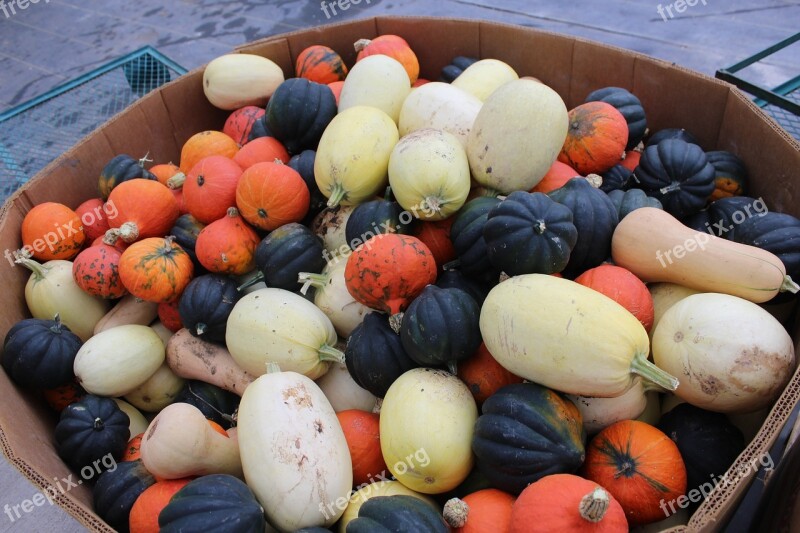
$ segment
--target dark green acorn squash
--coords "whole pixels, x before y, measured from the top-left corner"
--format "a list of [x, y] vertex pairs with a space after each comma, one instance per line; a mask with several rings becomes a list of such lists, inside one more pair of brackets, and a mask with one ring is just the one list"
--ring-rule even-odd
[[577, 239], [569, 255], [569, 260], [563, 271], [565, 276], [572, 278], [591, 268], [598, 266], [611, 256], [611, 239], [619, 220], [617, 211], [607, 194], [595, 188], [585, 178], [572, 178], [564, 186], [549, 193], [551, 199], [567, 207], [572, 212], [572, 222], [577, 230]]
[[660, 200], [665, 210], [680, 220], [688, 217], [701, 210], [714, 189], [715, 171], [700, 146], [678, 139], [668, 139], [649, 146], [643, 151], [639, 164], [632, 175], [635, 186], [644, 190], [647, 194]]
[[309, 209], [303, 221], [304, 225], [308, 226], [313, 219], [327, 206], [327, 199], [320, 191], [315, 179], [314, 168], [316, 153], [314, 150], [305, 150], [298, 154], [292, 156], [288, 164], [291, 168], [298, 172], [308, 187], [310, 194], [310, 200]]
[[665, 128], [654, 133], [650, 136], [645, 144], [646, 148], [648, 146], [655, 145], [664, 140], [671, 139], [678, 139], [688, 143], [699, 145], [699, 142], [696, 137], [686, 130], [681, 128]]
[[387, 188], [384, 198], [365, 202], [356, 206], [347, 221], [345, 232], [348, 245], [354, 249], [374, 235], [386, 233], [410, 234], [410, 220], [404, 223], [401, 216], [405, 211], [392, 197], [391, 188]]
[[247, 533], [264, 532], [266, 527], [263, 509], [245, 483], [234, 476], [223, 474], [204, 475], [191, 481], [177, 492], [159, 514], [158, 521], [161, 533], [185, 533], [211, 531], [222, 533]]
[[99, 178], [98, 187], [99, 192], [103, 200], [107, 200], [109, 195], [113, 189], [122, 182], [134, 179], [143, 179], [156, 180], [156, 176], [143, 167], [144, 159], [140, 161], [124, 154], [120, 154], [111, 159], [102, 170]]
[[706, 232], [730, 240], [736, 241], [737, 227], [749, 218], [767, 213], [767, 208], [763, 200], [742, 196], [733, 196], [719, 199], [713, 202], [705, 209], [686, 219], [683, 223], [695, 230]]
[[4, 341], [2, 357], [2, 367], [15, 382], [24, 387], [34, 389], [52, 389], [69, 383], [74, 379], [73, 362], [82, 343], [80, 338], [69, 330], [56, 316], [56, 320], [25, 319], [18, 322], [9, 329]]
[[358, 517], [347, 524], [346, 533], [449, 533], [449, 528], [441, 514], [429, 504], [413, 496], [401, 495], [377, 496], [370, 498], [359, 508]]
[[483, 281], [496, 281], [499, 274], [498, 270], [491, 264], [487, 255], [487, 246], [484, 236], [484, 227], [487, 221], [489, 211], [501, 201], [497, 197], [477, 197], [466, 203], [457, 213], [451, 228], [450, 237], [457, 255], [461, 272], [471, 278]]
[[331, 533], [331, 530], [321, 527], [307, 527], [309, 528], [304, 528], [294, 531], [294, 533]]
[[452, 59], [451, 63], [443, 67], [439, 80], [446, 83], [451, 83], [467, 69], [471, 65], [477, 61], [477, 58], [461, 56], [457, 56]]
[[332, 90], [326, 85], [310, 81], [304, 78], [290, 78], [281, 83], [271, 97], [266, 107], [265, 124], [274, 137], [283, 143], [289, 154], [294, 155], [308, 149], [315, 150], [325, 129], [337, 113], [337, 104]]
[[454, 288], [443, 289], [435, 285], [428, 285], [412, 302], [403, 315], [400, 333], [401, 342], [407, 354], [421, 366], [437, 366], [447, 364], [454, 375], [456, 363], [473, 355], [481, 342], [479, 323], [480, 307], [470, 295], [460, 289]]
[[217, 274], [207, 274], [192, 279], [185, 289], [180, 298], [178, 308], [182, 325], [189, 330], [192, 335], [214, 342], [224, 343], [227, 320], [234, 306], [240, 297], [236, 282], [232, 278]]
[[477, 466], [495, 488], [517, 495], [529, 484], [549, 474], [574, 472], [581, 466], [585, 458], [585, 434], [580, 413], [575, 405], [558, 393], [534, 383], [523, 383], [504, 386], [487, 399], [482, 405], [482, 413], [476, 423], [472, 444]]
[[207, 271], [201, 264], [197, 258], [195, 252], [195, 247], [198, 235], [205, 225], [188, 213], [180, 216], [176, 221], [170, 232], [177, 244], [189, 255], [193, 262], [196, 276]]
[[119, 532], [129, 532], [129, 520], [130, 512], [137, 498], [156, 481], [143, 465], [141, 460], [125, 462], [120, 462], [115, 467], [104, 472], [99, 476], [93, 491], [93, 504], [95, 512], [109, 525]]
[[606, 193], [616, 190], [627, 190], [632, 175], [632, 171], [621, 165], [617, 164], [602, 175], [602, 183], [599, 189]]
[[55, 429], [55, 438], [59, 456], [76, 472], [87, 466], [91, 467], [108, 455], [118, 460], [124, 452], [130, 436], [128, 415], [119, 408], [114, 400], [90, 394], [64, 408]]
[[175, 403], [188, 403], [198, 408], [206, 418], [215, 422], [227, 430], [232, 426], [233, 416], [237, 409], [241, 398], [235, 394], [203, 381], [187, 380], [175, 399]]
[[722, 150], [720, 151], [711, 151], [706, 153], [709, 162], [715, 169], [715, 189], [711, 196], [711, 200], [734, 196], [740, 196], [744, 194], [747, 188], [748, 174], [745, 164], [739, 157], [732, 153], [727, 151]]
[[618, 87], [607, 87], [593, 91], [587, 97], [585, 102], [600, 101], [610, 104], [618, 110], [623, 116], [628, 124], [629, 134], [626, 150], [629, 150], [637, 146], [643, 139], [647, 128], [647, 124], [645, 112], [640, 100], [632, 93], [626, 89]]
[[776, 255], [784, 264], [787, 274], [794, 280], [800, 280], [800, 220], [788, 214], [773, 212], [765, 212], [761, 215], [751, 217], [743, 221], [736, 227], [735, 240], [740, 243], [764, 249]]
[[440, 272], [436, 281], [436, 286], [444, 289], [449, 288], [456, 288], [464, 291], [471, 296], [477, 302], [479, 306], [482, 306], [485, 299], [491, 289], [489, 284], [479, 282], [464, 275], [460, 270], [447, 269]]
[[321, 240], [308, 228], [298, 223], [290, 223], [282, 226], [273, 231], [259, 243], [256, 249], [256, 264], [259, 274], [239, 290], [260, 281], [264, 281], [268, 287], [279, 288], [295, 292], [300, 289], [298, 278], [299, 273], [304, 272], [319, 274], [324, 269], [326, 262]]
[[275, 137], [268, 128], [266, 122], [266, 116], [265, 114], [256, 120], [255, 120], [250, 130], [247, 139], [247, 143], [255, 139], [263, 137]]
[[619, 220], [621, 220], [631, 212], [642, 207], [653, 207], [659, 209], [663, 209], [661, 203], [655, 198], [647, 196], [641, 189], [630, 189], [626, 191], [616, 190], [607, 193], [617, 211]]
[[367, 390], [377, 397], [383, 398], [391, 385], [401, 374], [419, 366], [407, 354], [402, 344], [400, 337], [391, 327], [387, 316], [380, 313], [370, 313], [365, 316], [363, 321], [353, 331], [348, 339], [345, 351], [345, 363], [352, 378], [359, 386]]

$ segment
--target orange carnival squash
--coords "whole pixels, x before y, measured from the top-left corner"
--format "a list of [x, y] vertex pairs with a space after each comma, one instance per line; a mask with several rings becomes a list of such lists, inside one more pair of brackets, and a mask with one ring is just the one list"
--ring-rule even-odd
[[511, 513], [510, 533], [524, 533], [533, 529], [543, 531], [607, 533], [627, 533], [628, 525], [624, 510], [620, 504], [611, 494], [596, 483], [572, 474], [553, 474], [544, 477], [526, 487], [518, 497], [513, 506]]
[[135, 461], [141, 458], [141, 443], [144, 433], [139, 433], [138, 435], [134, 436], [129, 440], [124, 453], [120, 460], [124, 462], [127, 461]]
[[158, 522], [158, 517], [160, 513], [174, 495], [194, 478], [182, 478], [170, 480], [159, 480], [141, 493], [132, 506], [129, 516], [129, 533], [158, 533], [160, 530]]
[[179, 301], [176, 300], [171, 302], [163, 302], [159, 304], [157, 311], [159, 320], [169, 331], [176, 332], [183, 327], [178, 309]]
[[169, 180], [177, 176], [182, 174], [179, 167], [171, 163], [157, 164], [150, 168], [150, 172], [156, 176], [157, 181], [164, 185], [168, 185]]
[[221, 155], [226, 157], [233, 158], [239, 150], [239, 146], [236, 141], [224, 133], [219, 131], [209, 130], [194, 134], [182, 147], [180, 159], [180, 169], [184, 174], [188, 174], [198, 161], [206, 157], [214, 155]]
[[598, 101], [581, 104], [569, 111], [569, 126], [566, 140], [558, 157], [559, 161], [568, 164], [582, 175], [603, 173], [622, 160], [627, 142], [629, 130], [624, 116], [610, 104]]
[[210, 156], [200, 160], [191, 170], [187, 176], [182, 188], [185, 201], [189, 213], [202, 223], [208, 224], [225, 216], [227, 210], [235, 205], [236, 189], [240, 177], [242, 173], [242, 168], [230, 158], [222, 156]]
[[310, 206], [310, 193], [308, 187], [300, 174], [288, 166], [277, 163], [264, 162], [256, 164], [245, 170], [240, 179], [236, 191], [236, 204], [243, 217], [251, 224], [261, 229], [270, 231], [288, 223], [301, 221], [305, 216]]
[[626, 168], [632, 172], [635, 170], [638, 165], [641, 158], [641, 152], [635, 150], [631, 150], [626, 152], [625, 158], [619, 163]]
[[77, 383], [73, 381], [64, 385], [51, 389], [44, 390], [43, 395], [46, 402], [53, 410], [59, 413], [67, 406], [83, 398], [88, 393]]
[[402, 64], [408, 75], [411, 84], [415, 83], [418, 78], [420, 68], [418, 58], [409, 45], [403, 38], [396, 35], [387, 34], [379, 36], [372, 40], [366, 39], [360, 39], [354, 45], [357, 55], [357, 62], [368, 56], [378, 54], [386, 55], [393, 58]]
[[614, 265], [604, 264], [588, 270], [575, 279], [577, 283], [593, 289], [607, 296], [621, 305], [634, 315], [642, 324], [648, 332], [652, 328], [654, 317], [654, 306], [652, 296], [650, 292], [642, 281], [627, 269]]
[[122, 251], [115, 246], [118, 236], [110, 230], [99, 245], [93, 245], [80, 252], [73, 262], [72, 271], [74, 280], [79, 287], [89, 294], [103, 298], [118, 298], [128, 293], [119, 276], [119, 267]]
[[379, 414], [356, 409], [350, 409], [335, 413], [338, 419], [345, 435], [352, 461], [353, 473], [353, 485], [357, 486], [373, 482], [386, 474], [387, 468], [382, 453], [380, 443]]
[[119, 270], [121, 280], [130, 293], [142, 300], [157, 303], [173, 301], [179, 297], [191, 279], [193, 272], [193, 266], [190, 256], [170, 237], [163, 238], [147, 238], [130, 245], [122, 254]]
[[249, 272], [255, 268], [255, 251], [260, 241], [256, 232], [242, 219], [237, 209], [232, 207], [228, 211], [226, 215], [203, 228], [198, 235], [195, 247], [195, 253], [201, 265], [211, 272], [239, 275]]
[[79, 205], [74, 211], [79, 217], [84, 230], [86, 241], [92, 242], [99, 237], [103, 237], [105, 233], [110, 227], [104, 207], [105, 203], [101, 198], [92, 198]]
[[125, 241], [129, 243], [142, 239], [152, 237], [161, 237], [168, 233], [180, 214], [178, 203], [173, 195], [167, 187], [156, 181], [137, 178], [123, 182], [114, 188], [109, 196], [108, 203], [114, 206], [118, 213], [116, 217], [109, 219], [109, 224], [112, 229], [117, 229], [120, 237]]
[[223, 132], [230, 137], [239, 145], [243, 145], [247, 142], [253, 127], [259, 120], [262, 120], [265, 114], [265, 108], [254, 106], [245, 106], [232, 112], [226, 121], [223, 128]]
[[326, 46], [320, 45], [313, 45], [306, 48], [298, 55], [295, 66], [295, 72], [297, 77], [305, 78], [311, 81], [323, 84], [328, 84], [337, 81], [343, 81], [347, 74], [348, 70], [341, 56], [332, 49]]
[[444, 518], [451, 527], [453, 533], [481, 533], [489, 531], [507, 532], [511, 526], [512, 507], [516, 498], [512, 495], [497, 489], [490, 488], [477, 491], [466, 496], [462, 499], [454, 498], [446, 502], [443, 511]]
[[586, 459], [583, 467], [584, 477], [601, 485], [619, 501], [631, 525], [642, 525], [662, 520], [669, 515], [664, 509], [664, 502], [670, 502], [685, 493], [687, 483], [685, 466], [676, 444], [665, 434], [651, 425], [635, 420], [624, 420], [607, 427], [594, 437], [587, 448]]
[[278, 140], [273, 137], [261, 137], [251, 141], [244, 145], [233, 159], [244, 171], [258, 162], [270, 162], [274, 163], [278, 161], [284, 164], [288, 163], [290, 159], [289, 155], [285, 148]]
[[523, 379], [513, 374], [500, 365], [482, 342], [474, 355], [458, 364], [458, 376], [468, 387], [479, 406], [490, 396], [503, 386], [514, 383], [521, 383]]
[[424, 243], [430, 249], [439, 268], [456, 258], [456, 252], [450, 237], [450, 230], [455, 218], [452, 216], [446, 219], [437, 221], [419, 221], [413, 234]]
[[560, 161], [554, 161], [551, 167], [542, 179], [530, 192], [535, 192], [548, 193], [563, 186], [572, 178], [580, 176], [572, 167]]
[[344, 85], [344, 81], [337, 81], [328, 84], [329, 89], [330, 88], [334, 95], [337, 106], [338, 106], [342, 89]]
[[395, 315], [403, 311], [426, 286], [435, 282], [437, 275], [436, 261], [427, 246], [416, 237], [392, 233], [376, 235], [359, 246], [348, 256], [345, 272], [346, 287], [355, 300], [371, 308]]
[[24, 249], [31, 252], [33, 258], [45, 261], [56, 259], [68, 260], [74, 257], [80, 250], [86, 238], [80, 219], [77, 213], [63, 204], [52, 202], [46, 202], [34, 206], [24, 217], [21, 228], [21, 236]]

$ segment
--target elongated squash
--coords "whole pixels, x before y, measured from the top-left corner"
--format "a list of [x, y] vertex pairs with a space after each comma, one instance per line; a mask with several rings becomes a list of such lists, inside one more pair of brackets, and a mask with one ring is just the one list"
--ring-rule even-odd
[[152, 323], [158, 316], [158, 304], [137, 299], [134, 295], [128, 294], [120, 299], [113, 308], [104, 315], [95, 325], [93, 333], [96, 335], [101, 332], [114, 327], [133, 324], [146, 326]]
[[481, 310], [480, 329], [487, 349], [503, 367], [518, 376], [565, 393], [585, 396], [614, 397], [628, 390], [637, 374], [668, 390], [676, 390], [679, 380], [648, 362], [649, 338], [642, 324], [621, 305], [597, 291], [568, 280], [540, 274], [528, 274], [513, 277], [499, 284], [490, 291]]
[[769, 301], [781, 291], [797, 293], [800, 287], [787, 276], [784, 265], [778, 257], [762, 249], [733, 242], [705, 233], [690, 229], [666, 212], [655, 208], [642, 208], [636, 210], [624, 218], [616, 228], [612, 241], [612, 256], [615, 264], [628, 269], [645, 282], [671, 282], [701, 291], [730, 294], [758, 303]]
[[410, 93], [404, 102], [400, 112], [398, 127], [401, 137], [419, 129], [430, 128], [446, 131], [456, 136], [465, 148], [468, 136], [474, 122], [482, 106], [482, 101], [463, 90], [453, 85], [440, 82], [431, 82], [415, 89]]
[[648, 333], [652, 342], [652, 336], [663, 314], [676, 303], [686, 297], [691, 295], [696, 294], [700, 291], [672, 283], [664, 283], [650, 283], [647, 287], [653, 299], [654, 315], [652, 327]]
[[618, 421], [637, 418], [644, 412], [647, 405], [647, 390], [644, 380], [636, 378], [633, 385], [627, 391], [616, 397], [608, 398], [568, 395], [567, 396], [577, 407], [581, 414], [584, 427], [588, 435], [594, 435], [606, 427]]
[[282, 531], [294, 531], [301, 528], [319, 526], [328, 527], [337, 521], [344, 511], [353, 484], [352, 463], [344, 433], [332, 407], [319, 387], [307, 377], [294, 372], [282, 372], [272, 363], [269, 372], [255, 380], [244, 392], [239, 408], [238, 419], [238, 437], [245, 480], [263, 507], [270, 523]]
[[215, 59], [206, 66], [203, 76], [203, 89], [206, 96], [212, 105], [225, 110], [232, 110], [251, 105], [263, 106], [278, 87], [284, 80], [283, 72], [279, 66], [269, 59], [251, 54], [226, 54]]
[[338, 108], [341, 112], [356, 106], [368, 106], [377, 108], [389, 115], [396, 124], [398, 121], [401, 108], [411, 89], [411, 85], [408, 75], [400, 62], [386, 55], [372, 55], [357, 62], [346, 77], [340, 96]]
[[518, 79], [520, 77], [513, 68], [503, 61], [489, 58], [475, 62], [462, 72], [452, 83], [452, 85], [473, 95], [481, 101], [486, 101], [489, 96], [498, 88], [507, 83]]

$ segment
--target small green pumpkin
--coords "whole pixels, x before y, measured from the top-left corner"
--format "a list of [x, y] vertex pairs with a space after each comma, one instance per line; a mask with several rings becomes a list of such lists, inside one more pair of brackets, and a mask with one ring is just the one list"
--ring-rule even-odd
[[478, 197], [466, 203], [458, 212], [451, 227], [450, 237], [457, 255], [460, 269], [466, 276], [484, 281], [496, 280], [499, 272], [491, 263], [487, 254], [487, 244], [484, 238], [484, 228], [487, 222], [488, 215], [494, 206], [501, 202], [497, 197]]
[[105, 471], [98, 477], [93, 492], [93, 504], [95, 512], [109, 525], [120, 532], [129, 532], [129, 519], [131, 510], [138, 497], [149, 487], [155, 483], [155, 478], [149, 473], [140, 460], [121, 462], [112, 470]]
[[213, 342], [224, 343], [227, 319], [240, 296], [236, 283], [231, 277], [215, 274], [209, 274], [194, 278], [187, 286], [181, 296], [178, 306], [181, 322], [186, 329], [193, 335]]
[[347, 524], [346, 533], [449, 533], [449, 528], [441, 514], [428, 503], [416, 497], [405, 495], [394, 495], [392, 496], [377, 496], [370, 498], [359, 508], [358, 517]]
[[337, 104], [333, 93], [328, 86], [301, 78], [291, 78], [283, 82], [272, 95], [266, 108], [265, 123], [268, 131], [284, 145], [289, 154], [294, 155], [308, 149], [315, 150], [325, 129], [337, 113]]
[[103, 200], [107, 200], [112, 190], [118, 185], [123, 182], [139, 178], [151, 180], [157, 180], [156, 176], [144, 168], [145, 157], [141, 160], [137, 160], [126, 154], [120, 154], [111, 159], [102, 170], [99, 178], [98, 187], [99, 192]]
[[2, 357], [2, 365], [7, 374], [17, 383], [24, 387], [34, 389], [52, 389], [66, 384], [74, 380], [73, 363], [82, 343], [81, 339], [60, 322], [57, 315], [55, 320], [25, 319], [15, 324], [8, 332], [4, 341]]
[[619, 220], [621, 220], [630, 213], [635, 210], [644, 207], [651, 207], [659, 209], [663, 209], [661, 203], [655, 198], [647, 196], [641, 189], [630, 189], [626, 191], [620, 190], [609, 191], [608, 196], [612, 202], [617, 211]]

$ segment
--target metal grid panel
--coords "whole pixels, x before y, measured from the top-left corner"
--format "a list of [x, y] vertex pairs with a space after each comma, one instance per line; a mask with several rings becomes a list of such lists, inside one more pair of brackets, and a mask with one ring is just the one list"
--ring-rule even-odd
[[[796, 115], [789, 111], [774, 105], [768, 104], [762, 108], [768, 113], [790, 134], [800, 141], [800, 116]], [[784, 96], [800, 105], [800, 90], [792, 92], [784, 95]]]
[[113, 116], [126, 108], [141, 96], [187, 71], [150, 47], [145, 47], [52, 90], [45, 94], [0, 115], [0, 202], [4, 201], [8, 196], [45, 166]]

